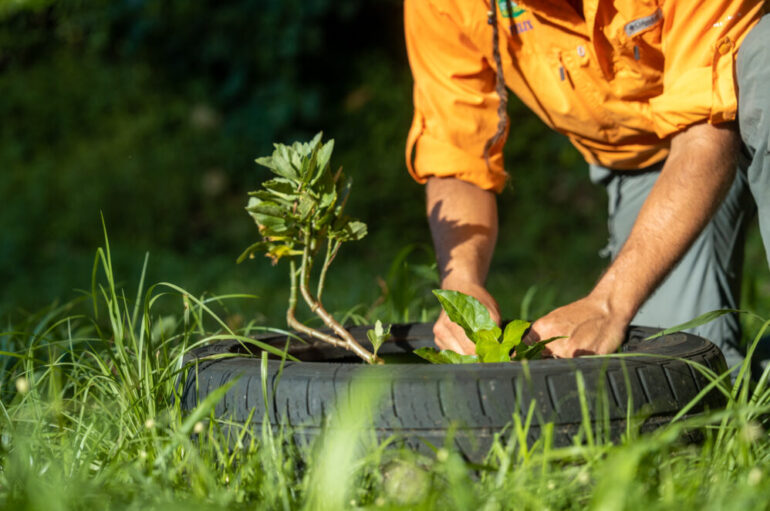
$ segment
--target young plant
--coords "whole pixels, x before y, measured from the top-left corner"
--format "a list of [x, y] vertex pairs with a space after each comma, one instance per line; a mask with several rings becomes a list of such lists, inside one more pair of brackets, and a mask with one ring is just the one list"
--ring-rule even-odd
[[375, 323], [374, 328], [367, 331], [367, 336], [373, 347], [373, 352], [375, 356], [376, 356], [379, 349], [384, 342], [390, 337], [390, 332], [391, 328], [390, 324], [387, 328], [384, 328], [380, 320], [377, 320]]
[[[290, 294], [286, 318], [289, 327], [309, 336], [351, 351], [369, 363], [382, 363], [381, 359], [361, 346], [350, 334], [323, 306], [321, 300], [328, 269], [344, 242], [363, 239], [368, 230], [364, 223], [344, 215], [343, 211], [350, 188], [350, 181], [345, 179], [341, 169], [331, 172], [330, 160], [334, 144], [333, 140], [323, 144], [321, 132], [308, 143], [296, 142], [290, 146], [275, 143], [273, 155], [256, 159], [257, 163], [271, 170], [277, 177], [262, 183], [262, 189], [252, 192], [246, 209], [255, 221], [262, 239], [248, 247], [239, 258], [238, 263], [258, 252], [263, 252], [276, 264], [282, 258], [289, 259]], [[299, 293], [311, 311], [319, 317], [334, 333], [328, 334], [307, 326], [296, 319], [295, 314]], [[322, 260], [314, 294], [310, 287], [311, 271], [320, 256]]]
[[[427, 347], [416, 349], [414, 353], [433, 363], [442, 364], [508, 362], [512, 360], [534, 359], [541, 358], [545, 345], [561, 337], [557, 337], [540, 341], [530, 345], [522, 343], [522, 338], [531, 323], [523, 320], [514, 320], [506, 325], [505, 331], [501, 330], [492, 319], [487, 309], [476, 298], [457, 291], [447, 290], [434, 290], [433, 292], [450, 319], [464, 329], [466, 336], [476, 345], [476, 355], [463, 355], [450, 350], [439, 350]], [[512, 359], [510, 352], [516, 350]]]

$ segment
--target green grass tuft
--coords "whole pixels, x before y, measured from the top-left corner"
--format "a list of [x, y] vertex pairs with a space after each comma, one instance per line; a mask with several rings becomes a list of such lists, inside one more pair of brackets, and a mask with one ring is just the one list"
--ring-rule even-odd
[[[380, 391], [359, 382], [351, 400], [330, 419], [328, 430], [313, 446], [295, 445], [289, 431], [253, 430], [213, 416], [215, 402], [225, 389], [213, 394], [194, 411], [184, 414], [174, 396], [184, 354], [194, 347], [226, 335], [246, 340], [258, 327], [251, 323], [232, 328], [215, 310], [222, 302], [252, 297], [196, 297], [172, 284], [145, 285], [146, 259], [134, 293], [117, 286], [107, 246], [97, 252], [91, 293], [61, 305], [55, 304], [7, 326], [0, 336], [0, 509], [26, 510], [133, 509], [297, 509], [320, 510], [359, 509], [535, 509], [737, 509], [766, 509], [770, 498], [770, 443], [765, 429], [770, 408], [769, 370], [753, 375], [748, 361], [734, 384], [725, 376], [704, 372], [728, 398], [726, 409], [708, 415], [676, 421], [649, 434], [639, 434], [632, 423], [622, 441], [610, 444], [600, 425], [586, 419], [573, 447], [553, 448], [548, 426], [534, 446], [525, 443], [534, 409], [501, 432], [481, 466], [464, 461], [448, 442], [429, 456], [392, 447], [392, 440], [378, 441], [368, 425]], [[700, 445], [683, 442], [684, 434], [697, 430], [705, 437]], [[765, 321], [753, 336], [756, 347], [769, 323]], [[381, 309], [411, 310], [401, 302]]]

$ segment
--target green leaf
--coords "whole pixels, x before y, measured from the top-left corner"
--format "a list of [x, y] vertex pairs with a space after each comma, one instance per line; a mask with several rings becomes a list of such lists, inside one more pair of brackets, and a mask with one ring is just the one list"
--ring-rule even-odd
[[450, 320], [461, 326], [464, 330], [468, 338], [475, 343], [478, 339], [475, 333], [485, 330], [490, 330], [495, 331], [498, 338], [501, 332], [499, 328], [492, 319], [487, 308], [476, 298], [458, 291], [437, 289], [433, 291]]
[[511, 361], [511, 357], [510, 352], [504, 349], [502, 345], [499, 344], [496, 349], [491, 352], [483, 359], [481, 361], [485, 363], [502, 363]]
[[260, 251], [266, 250], [269, 244], [263, 241], [254, 243], [245, 250], [243, 252], [238, 258], [236, 262], [239, 264], [248, 257], [251, 257], [255, 252]]
[[373, 346], [374, 355], [376, 356], [377, 352], [382, 344], [390, 337], [390, 332], [391, 328], [390, 324], [385, 330], [380, 320], [377, 320], [374, 326], [374, 328], [367, 331], [367, 336]]
[[514, 360], [527, 360], [538, 359], [542, 357], [542, 352], [544, 348], [544, 344], [538, 342], [532, 345], [521, 344], [517, 348], [514, 356]]
[[271, 246], [267, 253], [267, 255], [271, 260], [274, 265], [282, 258], [285, 257], [297, 256], [302, 255], [303, 251], [295, 250], [291, 245], [283, 244], [277, 244]]
[[430, 362], [436, 364], [456, 364], [479, 363], [479, 358], [475, 355], [463, 355], [450, 350], [442, 350], [440, 351], [434, 348], [426, 347], [416, 349], [413, 353]]
[[520, 344], [524, 332], [528, 329], [531, 324], [530, 322], [522, 320], [514, 320], [509, 323], [506, 326], [503, 336], [502, 344], [508, 347], [508, 351]]
[[262, 200], [256, 197], [251, 197], [246, 208], [249, 213], [279, 217], [286, 215], [286, 208], [283, 207], [275, 202]]
[[337, 199], [336, 191], [333, 186], [332, 187], [328, 187], [328, 189], [324, 191], [319, 191], [320, 198], [319, 203], [319, 209], [324, 211], [328, 211], [335, 203]]
[[272, 156], [258, 158], [254, 161], [258, 164], [268, 168], [276, 174], [285, 178], [293, 180], [297, 178], [297, 174], [294, 168], [291, 166], [287, 152], [284, 146], [277, 145], [275, 150]]
[[[293, 182], [297, 182], [299, 177], [299, 170], [301, 167], [301, 153], [298, 153], [295, 148], [284, 145], [279, 145], [277, 148], [277, 152], [280, 158], [281, 167], [280, 172], [276, 171], [276, 173], [293, 181]], [[274, 160], [276, 157], [276, 153], [274, 153]]]
[[287, 218], [280, 216], [266, 215], [258, 213], [249, 212], [250, 215], [256, 223], [261, 229], [263, 236], [269, 236], [284, 233], [290, 228], [287, 224]]
[[274, 165], [272, 156], [266, 156], [264, 157], [260, 157], [255, 159], [256, 163], [269, 169], [272, 170]]
[[288, 201], [293, 201], [297, 199], [298, 195], [294, 184], [286, 179], [280, 178], [264, 181], [262, 185], [264, 189], [268, 191], [273, 195]]
[[494, 330], [487, 330], [476, 332], [476, 352], [481, 362], [504, 362], [510, 360], [509, 350], [505, 351], [498, 340], [499, 334], [499, 328], [496, 333]]
[[[315, 216], [312, 221], [312, 228], [316, 231], [320, 232], [324, 230], [328, 226], [330, 222], [333, 218], [331, 213], [328, 213], [322, 216]], [[333, 238], [330, 232], [328, 237]]]
[[317, 201], [309, 195], [303, 194], [299, 199], [297, 210], [298, 215], [300, 220], [304, 222], [313, 212], [316, 208], [317, 204]]
[[328, 171], [329, 164], [334, 147], [334, 139], [330, 140], [319, 149], [317, 157], [317, 169], [316, 174], [311, 181], [311, 186], [314, 186]]
[[334, 209], [334, 216], [341, 217], [352, 185], [352, 181], [343, 177], [341, 170], [335, 178], [336, 180], [334, 186], [337, 197], [338, 198]]
[[275, 204], [282, 209], [281, 216], [288, 215], [292, 210], [294, 202], [293, 198], [286, 199], [284, 195], [279, 195], [266, 190], [258, 190], [260, 191], [249, 192], [250, 198], [247, 208], [251, 205], [254, 205], [258, 203], [251, 200], [252, 199], [257, 199], [262, 202], [266, 202]]
[[293, 225], [280, 224], [275, 226], [267, 226], [263, 224], [260, 230], [264, 240], [273, 243], [290, 241], [294, 244], [297, 239], [296, 243], [302, 243], [296, 237], [299, 230]]
[[644, 340], [651, 340], [666, 335], [697, 327], [707, 323], [727, 314], [736, 313], [736, 314], [745, 312], [744, 311], [733, 309], [720, 309], [705, 313], [687, 322], [665, 329], [658, 333], [648, 337]]
[[317, 156], [318, 150], [314, 147], [307, 157], [303, 158], [300, 172], [302, 187], [303, 188], [307, 187], [311, 181], [315, 176], [317, 169]]
[[301, 145], [298, 147], [293, 147], [289, 154], [289, 160], [293, 168], [297, 169], [297, 174], [298, 178], [300, 174], [298, 170], [302, 168], [304, 157], [305, 159], [306, 153], [306, 148], [301, 147]]
[[341, 228], [337, 229], [330, 233], [331, 237], [343, 241], [356, 241], [364, 238], [367, 234], [367, 225], [361, 221], [353, 220], [349, 220], [342, 225]]
[[519, 344], [516, 349], [514, 360], [521, 360], [525, 359], [529, 360], [542, 358], [542, 352], [546, 345], [552, 342], [567, 337], [565, 336], [557, 336], [545, 340], [539, 341], [531, 345], [523, 344]]
[[311, 149], [315, 148], [321, 142], [323, 134], [323, 131], [319, 131], [308, 144]]

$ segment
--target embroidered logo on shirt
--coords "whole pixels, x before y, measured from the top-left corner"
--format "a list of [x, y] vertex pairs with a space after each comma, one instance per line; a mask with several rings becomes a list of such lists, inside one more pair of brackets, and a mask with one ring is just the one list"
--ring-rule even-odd
[[518, 6], [515, 2], [511, 1], [510, 3], [512, 8], [512, 14], [508, 11], [507, 6], [507, 0], [498, 0], [499, 7], [503, 17], [508, 18], [512, 17], [515, 18], [525, 13], [526, 10]]
[[637, 34], [653, 26], [662, 20], [662, 12], [660, 8], [652, 14], [632, 21], [626, 24], [624, 28], [625, 32], [628, 37], [632, 37]]
[[523, 20], [525, 21], [517, 22], [515, 24], [515, 29], [518, 34], [525, 32], [527, 32], [534, 29], [534, 28], [531, 21], [529, 20]]

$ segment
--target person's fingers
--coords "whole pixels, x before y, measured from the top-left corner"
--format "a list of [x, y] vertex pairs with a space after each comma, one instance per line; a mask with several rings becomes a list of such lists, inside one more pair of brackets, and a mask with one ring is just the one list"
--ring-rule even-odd
[[458, 338], [457, 334], [452, 327], [452, 323], [447, 321], [438, 322], [434, 329], [435, 341], [439, 349], [444, 349], [454, 351], [460, 353], [466, 352], [463, 348], [461, 340]]
[[448, 349], [448, 342], [450, 338], [448, 330], [440, 319], [436, 321], [433, 327], [434, 341], [438, 348], [442, 350]]
[[522, 342], [528, 345], [534, 344], [540, 340], [540, 337], [534, 325], [530, 327], [522, 338]]
[[[532, 345], [540, 341], [559, 336], [548, 322], [548, 316], [544, 316], [533, 323], [525, 335], [522, 340], [525, 344]], [[558, 339], [547, 344], [541, 353], [544, 358], [564, 358], [563, 346], [568, 339]]]
[[435, 343], [439, 349], [445, 349], [454, 351], [463, 354], [475, 354], [475, 347], [471, 341], [467, 338], [463, 329], [451, 321], [444, 313], [435, 324], [433, 330]]
[[[466, 335], [464, 329], [450, 320], [443, 310], [433, 327], [434, 341], [439, 349], [453, 351], [462, 354], [471, 355], [475, 354], [475, 345]], [[500, 324], [500, 317], [499, 306], [495, 300], [484, 288], [478, 284], [461, 281], [457, 282], [444, 283], [443, 288], [458, 290], [475, 297], [486, 307], [495, 323]]]

